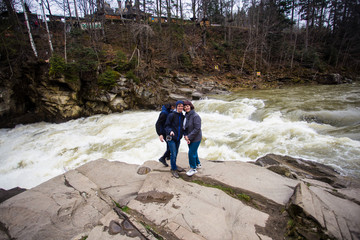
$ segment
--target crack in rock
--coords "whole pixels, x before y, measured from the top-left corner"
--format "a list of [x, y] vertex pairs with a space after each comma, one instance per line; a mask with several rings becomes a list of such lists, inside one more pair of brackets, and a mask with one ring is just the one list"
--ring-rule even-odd
[[120, 223], [116, 221], [112, 220], [109, 225], [108, 233], [111, 235], [119, 234], [128, 236], [129, 237], [133, 238], [137, 237], [141, 240], [149, 240], [148, 238], [144, 236], [138, 228], [132, 223], [127, 215], [121, 211], [121, 209], [115, 206], [114, 210], [122, 221]]

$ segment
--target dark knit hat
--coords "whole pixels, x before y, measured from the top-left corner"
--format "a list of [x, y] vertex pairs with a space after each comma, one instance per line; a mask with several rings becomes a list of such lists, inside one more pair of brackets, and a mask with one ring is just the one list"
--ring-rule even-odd
[[176, 103], [175, 105], [175, 102], [170, 102], [172, 103], [167, 103], [164, 105], [166, 109], [171, 110], [171, 107], [175, 107]]
[[178, 100], [176, 103], [176, 108], [178, 105], [179, 104], [183, 104], [184, 106], [184, 102], [182, 100]]
[[164, 103], [165, 108], [167, 109], [171, 109], [171, 104], [170, 103], [166, 103], [165, 105]]
[[184, 106], [187, 105], [189, 105], [192, 111], [194, 108], [193, 104], [189, 101], [185, 100], [184, 102]]

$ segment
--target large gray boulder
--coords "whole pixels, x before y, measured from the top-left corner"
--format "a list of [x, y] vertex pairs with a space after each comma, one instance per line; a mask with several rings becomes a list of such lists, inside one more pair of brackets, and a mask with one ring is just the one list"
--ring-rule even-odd
[[326, 187], [312, 186], [308, 187], [305, 183], [301, 182], [297, 186], [293, 195], [290, 200], [288, 208], [290, 213], [294, 217], [304, 214], [306, 217], [310, 217], [316, 219], [316, 221], [331, 236], [333, 236], [337, 239], [360, 239], [360, 208], [358, 203], [345, 198], [340, 198], [332, 193], [332, 188]]

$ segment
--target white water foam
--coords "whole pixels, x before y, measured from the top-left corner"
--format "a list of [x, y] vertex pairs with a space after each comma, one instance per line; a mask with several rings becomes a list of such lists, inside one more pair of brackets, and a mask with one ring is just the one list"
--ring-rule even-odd
[[[160, 142], [155, 131], [155, 125], [159, 112], [155, 111], [131, 111], [118, 114], [100, 115], [74, 120], [60, 124], [40, 123], [25, 125], [20, 125], [13, 129], [0, 129], [0, 188], [8, 189], [18, 186], [26, 188], [31, 188], [47, 180], [68, 170], [73, 169], [87, 162], [100, 158], [105, 158], [111, 161], [120, 161], [132, 164], [141, 164], [148, 160], [157, 160], [163, 153], [165, 149], [165, 143]], [[281, 111], [274, 109], [268, 110], [264, 100], [243, 98], [232, 101], [209, 99], [194, 102], [195, 108], [202, 119], [203, 140], [199, 149], [199, 157], [211, 160], [222, 160], [253, 161], [269, 153], [293, 156], [328, 164], [334, 166], [345, 174], [351, 174], [359, 177], [360, 167], [360, 142], [346, 137], [331, 135], [326, 132], [338, 128], [324, 124], [291, 119]], [[182, 140], [180, 147], [180, 152], [188, 152], [187, 144]], [[259, 115], [254, 118], [255, 113]]]

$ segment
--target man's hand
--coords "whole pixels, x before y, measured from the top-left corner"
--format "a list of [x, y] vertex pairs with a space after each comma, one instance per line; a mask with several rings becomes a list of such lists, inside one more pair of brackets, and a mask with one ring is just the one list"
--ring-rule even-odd
[[173, 131], [171, 131], [170, 134], [170, 136], [174, 136], [175, 135]]
[[160, 135], [159, 138], [161, 142], [165, 142], [164, 141], [163, 135]]

